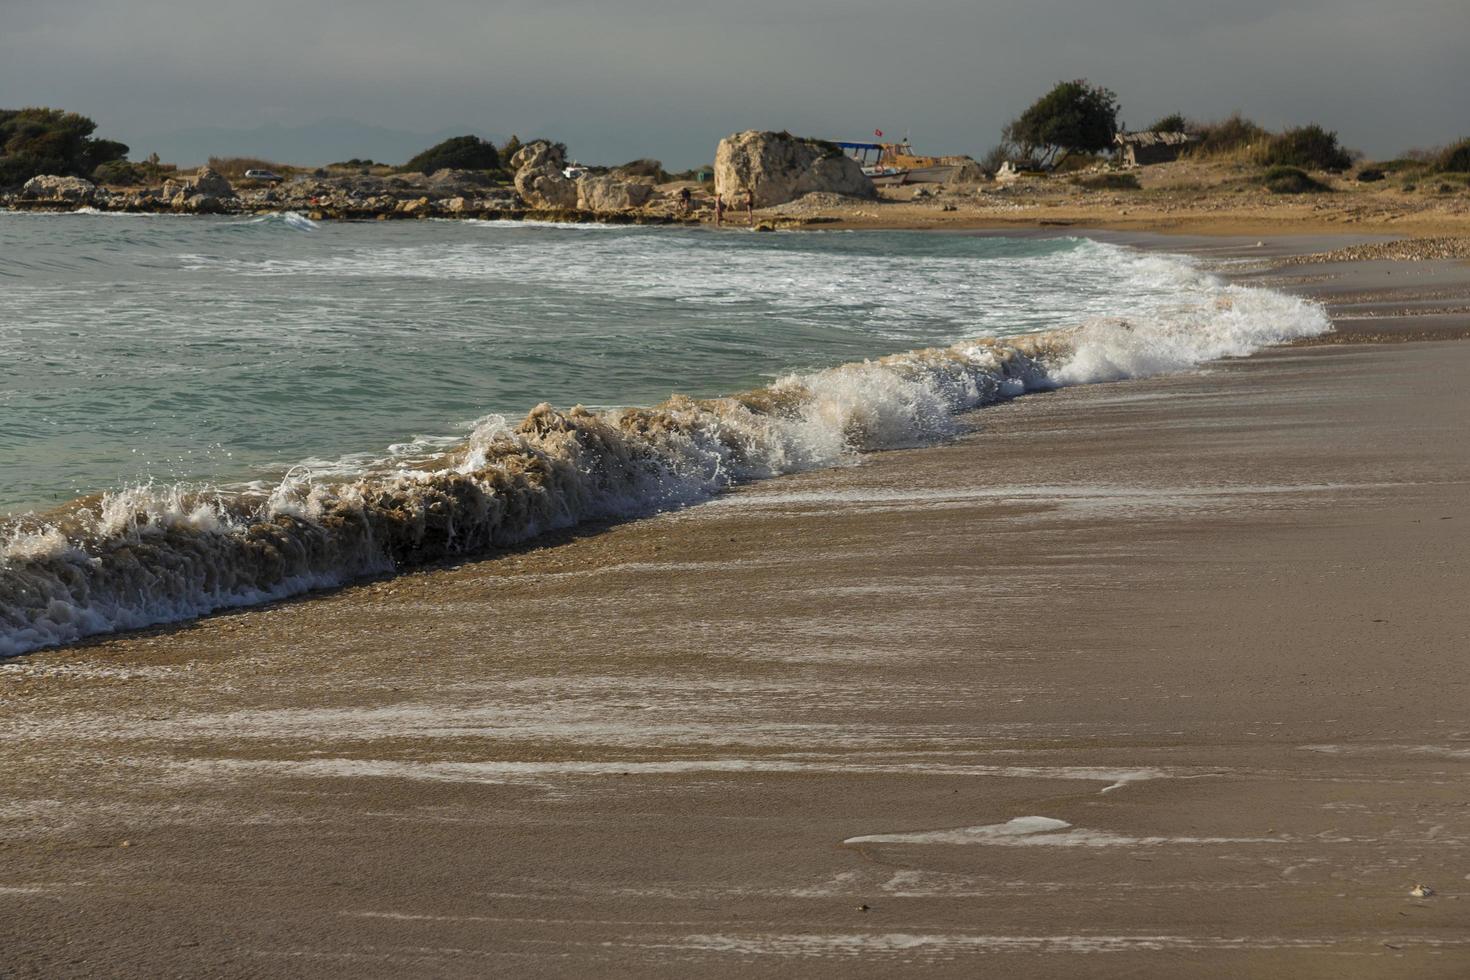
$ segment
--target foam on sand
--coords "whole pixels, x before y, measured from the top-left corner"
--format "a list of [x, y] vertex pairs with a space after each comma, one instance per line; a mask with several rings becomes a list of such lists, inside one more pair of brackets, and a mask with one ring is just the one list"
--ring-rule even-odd
[[871, 835], [848, 838], [842, 842], [849, 845], [874, 844], [911, 844], [1070, 847], [1133, 847], [1175, 844], [1215, 844], [1282, 843], [1284, 838], [1259, 838], [1131, 836], [1104, 831], [1077, 829], [1065, 821], [1041, 816], [1028, 816], [1013, 819], [1005, 823], [941, 830]]

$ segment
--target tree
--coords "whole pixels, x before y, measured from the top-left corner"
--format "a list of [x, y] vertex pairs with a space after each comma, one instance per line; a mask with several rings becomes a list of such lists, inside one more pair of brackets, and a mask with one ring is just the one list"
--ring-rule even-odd
[[0, 110], [0, 186], [22, 183], [34, 176], [42, 174], [89, 177], [99, 165], [126, 157], [129, 149], [126, 145], [115, 141], [90, 138], [97, 125], [87, 117], [57, 109], [35, 107], [16, 110]]
[[1040, 154], [1039, 161], [1044, 167], [1056, 163], [1075, 152], [1098, 153], [1110, 148], [1117, 130], [1117, 94], [1105, 88], [1091, 85], [1084, 79], [1060, 83], [1004, 128], [1003, 136], [1006, 141], [1017, 145], [1025, 156]]
[[429, 176], [441, 169], [484, 170], [494, 170], [500, 168], [500, 156], [493, 144], [473, 135], [467, 135], [446, 140], [418, 154], [400, 169], [404, 172], [421, 172]]
[[1154, 122], [1147, 131], [1151, 132], [1172, 133], [1185, 133], [1193, 131], [1194, 127], [1181, 113], [1174, 112]]

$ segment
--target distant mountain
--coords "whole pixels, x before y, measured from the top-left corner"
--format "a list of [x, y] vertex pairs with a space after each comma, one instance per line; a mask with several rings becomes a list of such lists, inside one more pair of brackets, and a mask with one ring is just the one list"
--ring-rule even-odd
[[425, 134], [367, 124], [351, 119], [333, 118], [298, 127], [272, 123], [249, 129], [234, 129], [219, 127], [199, 127], [128, 138], [134, 160], [156, 151], [164, 161], [187, 166], [203, 163], [211, 156], [251, 156], [285, 164], [315, 166], [355, 158], [400, 165], [425, 148], [450, 137], [472, 134], [501, 143], [505, 137], [469, 126], [452, 127]]

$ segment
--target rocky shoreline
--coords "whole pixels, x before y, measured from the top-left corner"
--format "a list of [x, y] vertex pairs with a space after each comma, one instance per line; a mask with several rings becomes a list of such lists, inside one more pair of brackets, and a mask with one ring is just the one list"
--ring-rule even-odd
[[[703, 184], [659, 184], [652, 178], [620, 172], [571, 176], [562, 146], [539, 139], [520, 148], [508, 162], [514, 180], [507, 186], [484, 171], [443, 169], [431, 173], [333, 174], [321, 169], [308, 178], [232, 181], [207, 166], [188, 179], [170, 179], [153, 188], [99, 186], [80, 177], [44, 175], [31, 178], [18, 193], [0, 194], [0, 207], [15, 211], [67, 212], [85, 208], [122, 213], [238, 215], [297, 212], [316, 220], [473, 219], [652, 224], [697, 224], [717, 219], [716, 200]], [[722, 141], [715, 187], [732, 211], [746, 195], [762, 208], [812, 193], [834, 193], [868, 199], [875, 196], [872, 184], [851, 160], [785, 134], [747, 132]], [[776, 214], [761, 221], [764, 230], [811, 223], [813, 219]]]
[[575, 197], [569, 206], [547, 206], [543, 201], [526, 201], [512, 188], [492, 185], [481, 175], [463, 171], [441, 171], [433, 175], [407, 174], [384, 177], [365, 175], [302, 178], [276, 185], [236, 186], [206, 167], [189, 181], [171, 180], [152, 188], [111, 188], [73, 177], [37, 177], [19, 193], [0, 196], [0, 208], [25, 212], [70, 212], [82, 209], [135, 214], [245, 215], [296, 212], [316, 220], [480, 219], [485, 220], [582, 221], [636, 224], [698, 223], [697, 217], [676, 215], [671, 207], [646, 207], [635, 209], [600, 209], [579, 207]]

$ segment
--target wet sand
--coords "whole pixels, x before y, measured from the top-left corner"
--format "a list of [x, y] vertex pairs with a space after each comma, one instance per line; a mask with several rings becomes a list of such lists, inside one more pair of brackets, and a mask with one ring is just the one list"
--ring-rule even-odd
[[895, 976], [1464, 976], [1470, 968], [1470, 807], [1466, 807], [1470, 549], [1470, 343], [1401, 341], [1419, 327], [1403, 305], [1463, 288], [1464, 267], [1425, 268], [1397, 295], [1350, 265], [1235, 271], [1380, 311], [1357, 343], [1276, 350], [1189, 375], [1034, 395], [969, 416], [971, 431], [943, 447], [871, 455], [852, 467], [768, 481], [678, 514], [584, 533], [514, 555], [357, 586], [327, 596], [17, 659], [0, 666], [0, 976]]

